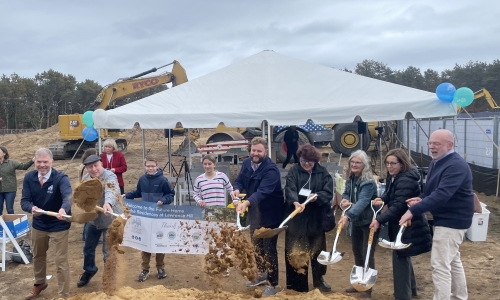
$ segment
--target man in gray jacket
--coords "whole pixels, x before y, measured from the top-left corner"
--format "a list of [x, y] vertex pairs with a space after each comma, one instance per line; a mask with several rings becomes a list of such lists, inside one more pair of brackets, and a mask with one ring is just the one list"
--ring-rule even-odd
[[99, 241], [100, 236], [103, 235], [102, 249], [104, 262], [106, 262], [107, 257], [106, 240], [106, 232], [108, 228], [112, 223], [112, 219], [108, 212], [113, 212], [114, 209], [121, 214], [122, 210], [121, 205], [115, 201], [121, 198], [118, 181], [116, 175], [112, 172], [103, 168], [100, 156], [96, 155], [90, 155], [83, 162], [88, 173], [81, 179], [98, 178], [107, 183], [104, 186], [103, 192], [99, 200], [97, 205], [102, 207], [105, 212], [98, 212], [98, 216], [95, 220], [88, 222], [84, 232], [85, 238], [83, 253], [84, 251], [84, 272], [77, 283], [77, 287], [82, 287], [88, 284], [91, 278], [97, 273], [98, 269], [95, 262], [95, 251]]

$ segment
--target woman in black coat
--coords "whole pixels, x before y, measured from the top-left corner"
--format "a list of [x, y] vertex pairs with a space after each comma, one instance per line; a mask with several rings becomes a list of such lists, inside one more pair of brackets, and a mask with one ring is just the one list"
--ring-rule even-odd
[[[374, 200], [375, 201], [380, 200], [384, 201], [386, 207], [369, 226], [378, 229], [380, 225], [388, 222], [388, 231], [390, 242], [395, 241], [398, 232], [400, 228], [399, 223], [400, 218], [407, 211], [407, 207], [406, 199], [420, 196], [419, 175], [417, 170], [411, 167], [410, 161], [405, 151], [401, 149], [393, 149], [388, 152], [385, 158], [385, 165], [389, 173], [386, 183], [386, 191], [381, 197]], [[432, 246], [432, 240], [426, 216], [422, 214], [413, 217], [409, 225], [405, 230], [402, 237], [402, 243], [411, 243], [411, 246], [405, 249], [393, 251], [392, 260], [393, 266], [394, 296], [396, 300], [409, 300], [412, 296], [417, 294], [415, 281], [411, 259], [411, 256], [415, 256], [430, 251]]]
[[[290, 254], [304, 252], [308, 255], [312, 270], [313, 286], [324, 292], [331, 292], [331, 287], [323, 280], [323, 276], [326, 272], [327, 266], [318, 263], [317, 258], [321, 251], [326, 251], [326, 241], [325, 232], [321, 225], [322, 210], [331, 203], [333, 196], [333, 179], [327, 170], [319, 164], [320, 154], [315, 147], [309, 144], [305, 144], [298, 149], [299, 164], [294, 164], [287, 174], [285, 191], [286, 215], [294, 211], [299, 206], [302, 211], [287, 223], [288, 227], [286, 232], [285, 243], [286, 278], [287, 288], [300, 292], [308, 292], [308, 272], [309, 264], [298, 270], [290, 264]], [[303, 202], [312, 194], [318, 195], [316, 199], [304, 206]]]

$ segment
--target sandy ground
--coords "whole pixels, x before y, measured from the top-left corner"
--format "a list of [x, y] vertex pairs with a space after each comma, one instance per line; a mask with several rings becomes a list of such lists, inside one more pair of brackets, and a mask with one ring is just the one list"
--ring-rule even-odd
[[[82, 271], [83, 257], [81, 236], [83, 225], [73, 223], [70, 232], [70, 242], [69, 251], [71, 274], [71, 291], [72, 299], [156, 299], [160, 298], [179, 299], [249, 299], [254, 297], [254, 288], [247, 288], [245, 284], [246, 280], [235, 271], [221, 282], [222, 293], [214, 295], [203, 270], [204, 257], [199, 255], [173, 254], [166, 256], [167, 279], [157, 280], [153, 258], [151, 265], [152, 274], [147, 281], [141, 283], [136, 280], [141, 270], [140, 251], [124, 247], [125, 254], [118, 256], [116, 284], [119, 288], [114, 297], [109, 297], [102, 293], [103, 289], [102, 276], [104, 269], [101, 250], [97, 249], [96, 260], [100, 271], [85, 288], [77, 288], [76, 283]], [[500, 278], [500, 200], [496, 197], [479, 194], [480, 200], [488, 205], [490, 211], [488, 236], [486, 242], [473, 242], [466, 240], [461, 248], [462, 259], [465, 267], [469, 292], [469, 299], [498, 299], [498, 278]], [[280, 281], [278, 299], [353, 299], [342, 293], [349, 285], [349, 274], [353, 264], [353, 257], [350, 248], [350, 238], [342, 231], [337, 249], [347, 253], [340, 262], [329, 267], [325, 279], [332, 287], [333, 293], [323, 295], [316, 290], [311, 291], [308, 295], [299, 294], [285, 290], [284, 243], [284, 233], [279, 237], [278, 250], [280, 254]], [[0, 144], [7, 147], [13, 160], [27, 161], [39, 147], [45, 147], [57, 140], [58, 128], [54, 127], [46, 130], [16, 135], [0, 136]], [[0, 273], [0, 299], [23, 299], [31, 288], [33, 281], [32, 265], [24, 265], [8, 262], [5, 272]], [[141, 131], [129, 130], [128, 135], [130, 146], [125, 156], [129, 169], [124, 175], [126, 191], [134, 189], [138, 179], [143, 174], [142, 161]], [[377, 300], [392, 299], [393, 290], [392, 281], [391, 254], [389, 250], [378, 247], [376, 251], [376, 265], [379, 275], [372, 297]], [[429, 253], [413, 258], [420, 299], [432, 299], [433, 290]], [[158, 156], [162, 168], [167, 162], [167, 142], [161, 130], [147, 130], [145, 152]], [[49, 252], [48, 274], [55, 275], [48, 281], [49, 286], [41, 295], [39, 299], [50, 299], [57, 298], [57, 282], [52, 252]], [[77, 181], [77, 171], [80, 159], [55, 162], [53, 167], [67, 173], [75, 187]], [[18, 171], [18, 192], [14, 209], [18, 213], [22, 213], [19, 204], [24, 171]], [[330, 231], [327, 235], [329, 249], [334, 241], [334, 233]], [[173, 143], [174, 150], [180, 143], [181, 137], [175, 137]], [[173, 158], [174, 166], [179, 166], [181, 158]], [[202, 130], [202, 138], [207, 138], [211, 132]], [[327, 146], [321, 151], [332, 152]]]

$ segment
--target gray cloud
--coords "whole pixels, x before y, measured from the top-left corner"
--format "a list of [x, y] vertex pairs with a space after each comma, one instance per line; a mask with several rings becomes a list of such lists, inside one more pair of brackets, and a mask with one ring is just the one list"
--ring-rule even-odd
[[313, 1], [284, 0], [266, 1], [262, 0], [246, 1], [173, 1], [151, 0], [147, 2], [125, 1], [88, 1], [84, 2], [56, 1], [31, 1], [3, 3], [0, 13], [0, 73], [8, 75], [15, 72], [22, 76], [31, 77], [50, 68], [76, 77], [78, 81], [93, 79], [104, 85], [122, 77], [126, 77], [177, 60], [186, 68], [189, 78], [193, 79], [226, 66], [235, 61], [268, 49], [299, 59], [332, 67], [352, 69], [364, 59], [373, 59], [399, 70], [412, 65], [423, 70], [430, 68], [440, 71], [446, 68], [476, 60], [489, 62], [500, 57], [500, 23], [498, 19], [499, 3], [495, 0], [398, 1], [394, 0], [372, 1], [368, 0], [340, 1], [317, 0]]

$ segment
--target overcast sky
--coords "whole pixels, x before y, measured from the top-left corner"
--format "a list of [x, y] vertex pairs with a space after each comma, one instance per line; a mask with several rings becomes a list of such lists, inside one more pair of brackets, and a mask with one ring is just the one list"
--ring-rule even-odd
[[237, 60], [250, 56], [263, 50], [272, 50], [291, 57], [340, 69], [345, 67], [351, 70], [366, 58], [379, 61], [398, 71], [413, 65], [423, 71], [428, 68], [440, 71], [472, 60], [491, 63], [495, 59], [500, 59], [500, 0], [329, 0], [278, 0], [171, 1], [167, 0], [123, 1], [40, 1], [36, 0], [16, 1], [0, 0], [0, 74], [10, 75], [14, 72], [24, 77], [33, 77], [38, 73], [51, 69], [76, 76], [77, 81], [92, 79], [103, 85], [176, 60], [184, 66], [191, 80], [226, 66]]

